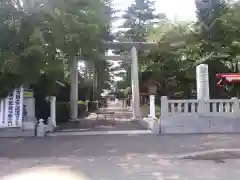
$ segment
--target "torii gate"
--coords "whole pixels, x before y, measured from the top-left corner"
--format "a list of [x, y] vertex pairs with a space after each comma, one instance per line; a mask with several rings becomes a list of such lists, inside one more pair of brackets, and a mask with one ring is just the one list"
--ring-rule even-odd
[[[160, 43], [156, 42], [106, 42], [104, 43], [107, 49], [122, 49], [131, 50], [131, 56], [105, 56], [105, 60], [120, 61], [126, 61], [132, 63], [131, 69], [132, 91], [132, 103], [133, 115], [132, 120], [136, 120], [141, 119], [140, 105], [139, 86], [139, 79], [138, 75], [139, 71], [138, 66], [138, 51], [141, 50], [153, 49], [159, 47]], [[71, 85], [70, 106], [70, 116], [72, 120], [76, 120], [78, 117], [78, 70], [77, 65], [78, 67], [78, 61], [76, 57], [73, 61], [70, 72], [71, 80]], [[183, 45], [186, 42], [179, 41], [181, 42], [174, 43], [169, 45], [169, 47], [175, 48]]]

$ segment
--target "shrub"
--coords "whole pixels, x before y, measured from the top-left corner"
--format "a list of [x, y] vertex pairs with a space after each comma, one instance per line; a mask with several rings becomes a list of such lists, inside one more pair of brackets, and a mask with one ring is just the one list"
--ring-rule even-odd
[[88, 104], [88, 110], [89, 112], [93, 112], [97, 110], [98, 104], [98, 102], [94, 101], [90, 101]]
[[[57, 123], [59, 124], [68, 122], [70, 118], [70, 106], [69, 102], [57, 102], [56, 105], [56, 115]], [[86, 111], [86, 106], [84, 101], [80, 102], [78, 102], [78, 116], [79, 118], [83, 117]]]

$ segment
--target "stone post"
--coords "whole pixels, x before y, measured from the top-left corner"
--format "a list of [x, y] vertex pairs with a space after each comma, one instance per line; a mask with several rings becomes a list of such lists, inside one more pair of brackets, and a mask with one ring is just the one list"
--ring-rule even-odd
[[233, 97], [231, 100], [233, 101], [233, 105], [232, 109], [233, 107], [233, 112], [235, 113], [239, 113], [240, 112], [239, 99], [237, 97]]
[[208, 110], [207, 107], [208, 107], [207, 102], [204, 98], [201, 99], [199, 99], [198, 102], [198, 109], [197, 110], [199, 114], [203, 114], [206, 115], [204, 114], [211, 112], [206, 110]]
[[57, 126], [56, 121], [56, 97], [55, 96], [51, 96], [50, 105], [51, 109], [50, 107], [50, 114], [52, 123], [55, 128]]
[[209, 100], [209, 82], [208, 65], [206, 64], [201, 64], [197, 66], [196, 71], [197, 90], [197, 99], [202, 99], [202, 98], [206, 100]]
[[149, 117], [154, 119], [158, 119], [156, 117], [155, 102], [155, 95], [151, 95], [149, 96], [150, 102], [150, 112]]
[[47, 131], [51, 132], [50, 133], [54, 132], [54, 128], [55, 128], [51, 119], [51, 117], [49, 117], [47, 123]]
[[133, 110], [133, 115], [132, 120], [137, 120], [141, 119], [140, 106], [139, 86], [138, 69], [138, 62], [137, 51], [136, 47], [133, 47], [131, 51], [132, 61], [132, 72], [131, 76], [132, 80], [132, 92]]
[[161, 99], [161, 117], [162, 117], [168, 114], [168, 97], [166, 96], [162, 96]]
[[44, 137], [45, 135], [45, 128], [44, 121], [45, 120], [41, 119], [40, 118], [39, 123], [37, 127], [37, 137]]
[[72, 60], [72, 61], [70, 69], [71, 86], [70, 99], [70, 116], [71, 120], [76, 121], [78, 117], [78, 73], [78, 61], [76, 57]]

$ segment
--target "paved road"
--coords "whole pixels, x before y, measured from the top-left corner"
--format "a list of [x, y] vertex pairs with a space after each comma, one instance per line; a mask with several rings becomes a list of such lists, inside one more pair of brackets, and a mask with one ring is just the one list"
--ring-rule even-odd
[[137, 136], [117, 135], [104, 135], [100, 136], [80, 136], [58, 137], [50, 137], [42, 139], [31, 138], [27, 139], [0, 139], [0, 176], [8, 175], [14, 172], [26, 170], [33, 167], [60, 166], [63, 168], [69, 168], [83, 173], [91, 179], [102, 180], [118, 180], [128, 179], [159, 180], [164, 179], [170, 180], [182, 179], [180, 180], [191, 179], [207, 179], [211, 180], [220, 179], [239, 179], [240, 171], [240, 160], [237, 159], [227, 160], [224, 163], [212, 161], [190, 160], [170, 158], [183, 154], [207, 150], [225, 148], [240, 148], [239, 139], [240, 135], [181, 135], [163, 136], [141, 135]]

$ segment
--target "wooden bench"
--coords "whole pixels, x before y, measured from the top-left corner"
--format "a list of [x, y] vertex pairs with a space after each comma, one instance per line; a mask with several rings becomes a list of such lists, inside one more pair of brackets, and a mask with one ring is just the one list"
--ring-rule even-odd
[[104, 116], [104, 119], [107, 120], [107, 117], [111, 117], [111, 118], [114, 122], [115, 118], [114, 119], [115, 112], [109, 112], [105, 111], [107, 112], [103, 111], [99, 111], [98, 113], [97, 111], [97, 115], [96, 120], [99, 120], [99, 116], [101, 115]]

